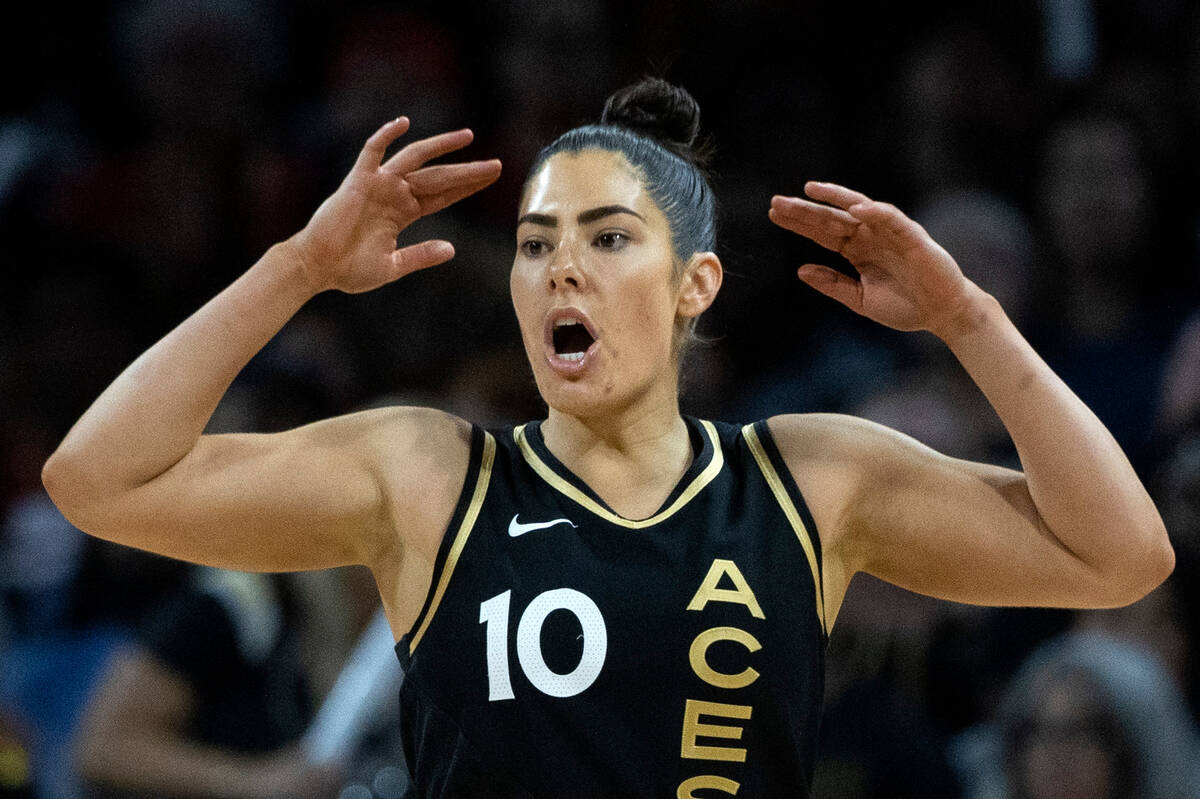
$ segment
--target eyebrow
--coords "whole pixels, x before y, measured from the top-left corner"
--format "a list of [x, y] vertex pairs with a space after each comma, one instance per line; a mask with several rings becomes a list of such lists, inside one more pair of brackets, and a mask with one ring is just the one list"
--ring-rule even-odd
[[[611, 215], [620, 214], [629, 214], [645, 222], [644, 217], [635, 211], [625, 206], [615, 204], [598, 207], [581, 212], [577, 217], [577, 223], [585, 225]], [[552, 215], [537, 213], [526, 213], [519, 218], [517, 224], [529, 223], [549, 227], [558, 227], [558, 218]]]

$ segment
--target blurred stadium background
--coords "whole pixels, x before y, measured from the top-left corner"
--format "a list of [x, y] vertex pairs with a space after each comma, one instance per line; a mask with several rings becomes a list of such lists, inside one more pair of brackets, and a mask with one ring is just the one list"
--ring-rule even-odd
[[[860, 577], [832, 635], [818, 797], [1200, 797], [1196, 652], [1200, 513], [1200, 214], [1197, 137], [1200, 120], [1200, 6], [1189, 0], [1015, 0], [1009, 3], [838, 4], [763, 0], [520, 0], [471, 3], [135, 0], [63, 5], [16, 3], [5, 9], [0, 102], [0, 692], [0, 797], [125, 796], [104, 753], [138, 751], [92, 740], [121, 694], [121, 660], [139, 652], [204, 700], [237, 684], [271, 686], [221, 697], [223, 713], [182, 719], [170, 735], [242, 756], [224, 795], [266, 795], [297, 762], [288, 746], [305, 726], [374, 607], [369, 578], [352, 569], [293, 578], [226, 579], [85, 537], [59, 516], [40, 488], [39, 466], [70, 424], [126, 363], [304, 221], [349, 167], [363, 139], [385, 119], [407, 113], [418, 135], [469, 124], [478, 136], [469, 152], [505, 162], [500, 184], [404, 234], [450, 238], [459, 248], [455, 261], [367, 295], [317, 297], [246, 370], [219, 410], [213, 429], [271, 431], [378, 403], [429, 403], [493, 425], [541, 415], [506, 293], [517, 193], [535, 151], [560, 131], [595, 118], [608, 92], [649, 71], [686, 85], [699, 99], [716, 152], [712, 175], [721, 205], [721, 252], [729, 277], [686, 374], [686, 412], [742, 420], [788, 410], [854, 412], [896, 427], [951, 455], [1016, 464], [1002, 428], [950, 357], [925, 335], [900, 335], [859, 320], [797, 283], [794, 267], [824, 255], [766, 222], [770, 194], [799, 193], [806, 178], [837, 180], [898, 204], [925, 225], [975, 280], [997, 295], [1030, 339], [1120, 439], [1158, 500], [1180, 556], [1176, 576], [1144, 601], [1122, 611], [991, 610], [936, 603]], [[383, 799], [402, 795], [390, 704], [325, 795]]]

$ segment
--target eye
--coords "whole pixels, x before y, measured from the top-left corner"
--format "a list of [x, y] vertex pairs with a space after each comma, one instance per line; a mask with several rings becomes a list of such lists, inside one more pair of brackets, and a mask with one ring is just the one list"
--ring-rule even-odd
[[527, 257], [532, 258], [536, 258], [547, 253], [549, 249], [549, 245], [544, 241], [537, 239], [528, 239], [520, 243], [520, 251]]
[[630, 242], [630, 237], [624, 233], [613, 231], [606, 231], [599, 234], [594, 241], [595, 245], [601, 248], [616, 250], [622, 249]]

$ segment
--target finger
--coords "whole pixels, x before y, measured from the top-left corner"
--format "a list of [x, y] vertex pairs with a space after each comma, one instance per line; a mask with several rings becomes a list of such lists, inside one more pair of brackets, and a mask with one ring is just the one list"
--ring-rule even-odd
[[798, 277], [805, 283], [816, 290], [848, 307], [858, 313], [862, 314], [862, 284], [853, 278], [826, 266], [815, 264], [805, 264], [797, 270]]
[[491, 185], [499, 177], [498, 173], [472, 183], [455, 186], [445, 192], [435, 195], [418, 197], [422, 215], [434, 213], [458, 201]]
[[476, 183], [482, 180], [494, 181], [500, 175], [501, 163], [497, 158], [486, 161], [476, 161], [467, 163], [436, 165], [421, 168], [407, 174], [404, 178], [418, 197], [439, 194], [453, 189], [457, 186]]
[[779, 226], [810, 239], [828, 249], [840, 252], [857, 229], [860, 223], [846, 211], [794, 198], [777, 198], [772, 199], [772, 205], [768, 212], [768, 218]]
[[848, 235], [841, 234], [831, 231], [820, 225], [814, 225], [782, 217], [773, 210], [768, 212], [769, 219], [778, 226], [804, 237], [831, 251], [841, 252], [848, 240]]
[[923, 245], [929, 237], [925, 229], [891, 204], [874, 201], [867, 201], [852, 206], [851, 212], [874, 230], [881, 234], [894, 247], [902, 251]]
[[813, 199], [833, 205], [848, 210], [852, 205], [871, 201], [867, 196], [837, 184], [813, 181], [805, 183], [805, 194]]
[[857, 225], [859, 220], [846, 210], [796, 197], [776, 195], [771, 198], [771, 210], [786, 218], [817, 220], [835, 222], [846, 228], [845, 232], [851, 232]]
[[408, 130], [411, 121], [406, 117], [402, 116], [385, 124], [369, 137], [356, 160], [355, 168], [364, 168], [373, 170], [378, 168], [389, 145], [402, 135]]
[[473, 140], [473, 131], [465, 128], [444, 133], [422, 139], [407, 145], [388, 160], [384, 165], [384, 169], [391, 173], [406, 175], [420, 167], [426, 162], [466, 146]]
[[449, 242], [442, 240], [429, 240], [395, 250], [391, 255], [393, 267], [395, 271], [393, 279], [449, 261], [455, 254], [454, 246]]

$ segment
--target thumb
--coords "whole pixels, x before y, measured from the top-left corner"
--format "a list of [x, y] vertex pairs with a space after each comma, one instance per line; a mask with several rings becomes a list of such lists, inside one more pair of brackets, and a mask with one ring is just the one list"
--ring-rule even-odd
[[397, 279], [413, 272], [443, 263], [453, 258], [456, 251], [450, 242], [442, 240], [430, 240], [395, 250], [391, 255], [393, 267], [395, 271], [392, 279]]
[[823, 294], [841, 303], [857, 313], [862, 313], [862, 287], [859, 281], [827, 266], [815, 264], [805, 264], [796, 271], [801, 281]]

